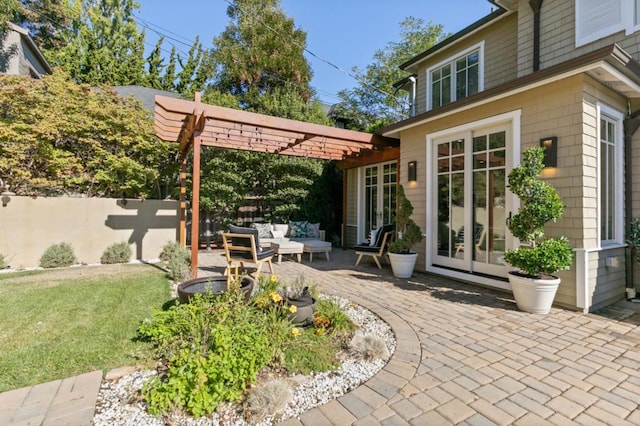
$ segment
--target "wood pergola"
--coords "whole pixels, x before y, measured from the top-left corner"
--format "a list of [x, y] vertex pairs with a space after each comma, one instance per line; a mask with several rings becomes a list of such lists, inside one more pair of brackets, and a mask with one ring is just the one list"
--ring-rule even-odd
[[188, 154], [193, 148], [193, 169], [191, 245], [191, 273], [193, 278], [197, 277], [199, 237], [200, 152], [202, 146], [209, 146], [258, 152], [346, 162], [352, 165], [361, 158], [378, 158], [384, 150], [392, 149], [394, 153], [398, 152], [399, 140], [376, 135], [227, 108], [202, 103], [198, 92], [194, 101], [183, 100], [157, 95], [155, 99], [155, 130], [158, 137], [165, 141], [179, 143], [181, 167], [180, 180], [180, 217], [179, 240], [181, 244], [186, 245], [186, 175]]

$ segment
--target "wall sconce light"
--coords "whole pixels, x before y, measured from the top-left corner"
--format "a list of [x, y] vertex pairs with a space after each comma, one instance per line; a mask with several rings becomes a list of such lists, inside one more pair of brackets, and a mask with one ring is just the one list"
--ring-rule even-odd
[[552, 136], [540, 139], [540, 147], [544, 148], [544, 160], [543, 160], [545, 167], [557, 167], [557, 136]]
[[408, 164], [408, 181], [411, 182], [415, 182], [417, 179], [417, 162], [415, 161], [410, 161]]

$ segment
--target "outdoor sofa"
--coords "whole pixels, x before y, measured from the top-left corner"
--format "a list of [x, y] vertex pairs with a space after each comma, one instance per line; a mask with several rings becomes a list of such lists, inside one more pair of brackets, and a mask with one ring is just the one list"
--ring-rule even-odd
[[320, 223], [310, 223], [307, 221], [289, 221], [291, 222], [281, 224], [263, 223], [255, 223], [250, 226], [258, 231], [260, 245], [263, 249], [271, 247], [271, 243], [277, 243], [284, 240], [296, 241], [304, 243], [314, 240], [325, 241], [325, 231], [320, 229]]

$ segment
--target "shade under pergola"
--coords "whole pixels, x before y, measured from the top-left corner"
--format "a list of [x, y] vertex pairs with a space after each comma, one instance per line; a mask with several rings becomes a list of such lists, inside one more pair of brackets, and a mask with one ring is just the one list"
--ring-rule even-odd
[[276, 117], [201, 103], [198, 93], [196, 99], [191, 101], [156, 95], [155, 100], [155, 116], [154, 125], [157, 136], [164, 141], [179, 143], [182, 167], [181, 174], [181, 202], [180, 243], [186, 244], [186, 161], [189, 151], [193, 148], [193, 189], [192, 194], [191, 265], [192, 278], [197, 276], [197, 253], [199, 242], [199, 198], [200, 176], [200, 149], [202, 145], [231, 149], [246, 150], [256, 152], [312, 158], [324, 160], [348, 160], [362, 157], [382, 151], [386, 148], [399, 147], [399, 140], [372, 134]]

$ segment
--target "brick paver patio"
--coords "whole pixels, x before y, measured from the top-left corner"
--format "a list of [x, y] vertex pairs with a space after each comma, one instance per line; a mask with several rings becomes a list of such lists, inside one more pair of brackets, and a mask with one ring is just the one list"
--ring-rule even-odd
[[[582, 425], [639, 425], [640, 418], [640, 305], [623, 302], [593, 314], [585, 314], [554, 308], [549, 315], [533, 315], [517, 311], [511, 295], [426, 274], [415, 274], [411, 280], [395, 280], [388, 265], [381, 271], [371, 262], [355, 266], [355, 252], [333, 249], [330, 262], [320, 258], [311, 264], [305, 254], [302, 264], [288, 260], [273, 266], [280, 278], [293, 280], [302, 275], [325, 292], [342, 295], [374, 311], [392, 326], [398, 341], [396, 350], [387, 366], [363, 385], [333, 401], [303, 414], [300, 419], [286, 420], [283, 425], [447, 425], [451, 424]], [[100, 371], [90, 374], [0, 394], [0, 424], [91, 424], [90, 408], [97, 392]], [[225, 256], [219, 250], [200, 254], [201, 275], [223, 273]]]
[[[426, 274], [415, 274], [411, 280], [394, 279], [388, 265], [381, 271], [372, 263], [355, 267], [355, 252], [334, 249], [329, 262], [317, 261], [312, 264], [305, 258], [301, 264], [290, 261], [275, 266], [275, 272], [283, 278], [294, 279], [302, 274], [326, 292], [343, 295], [371, 309], [392, 325], [400, 343], [390, 362], [381, 372], [357, 389], [330, 403], [306, 413], [298, 420], [287, 420], [285, 425], [375, 424], [402, 425], [475, 424], [640, 425], [640, 306], [625, 302], [611, 307], [596, 314], [585, 314], [554, 308], [549, 315], [533, 315], [518, 311], [511, 295]], [[203, 268], [208, 273], [217, 273], [225, 262], [220, 253], [202, 254]]]

